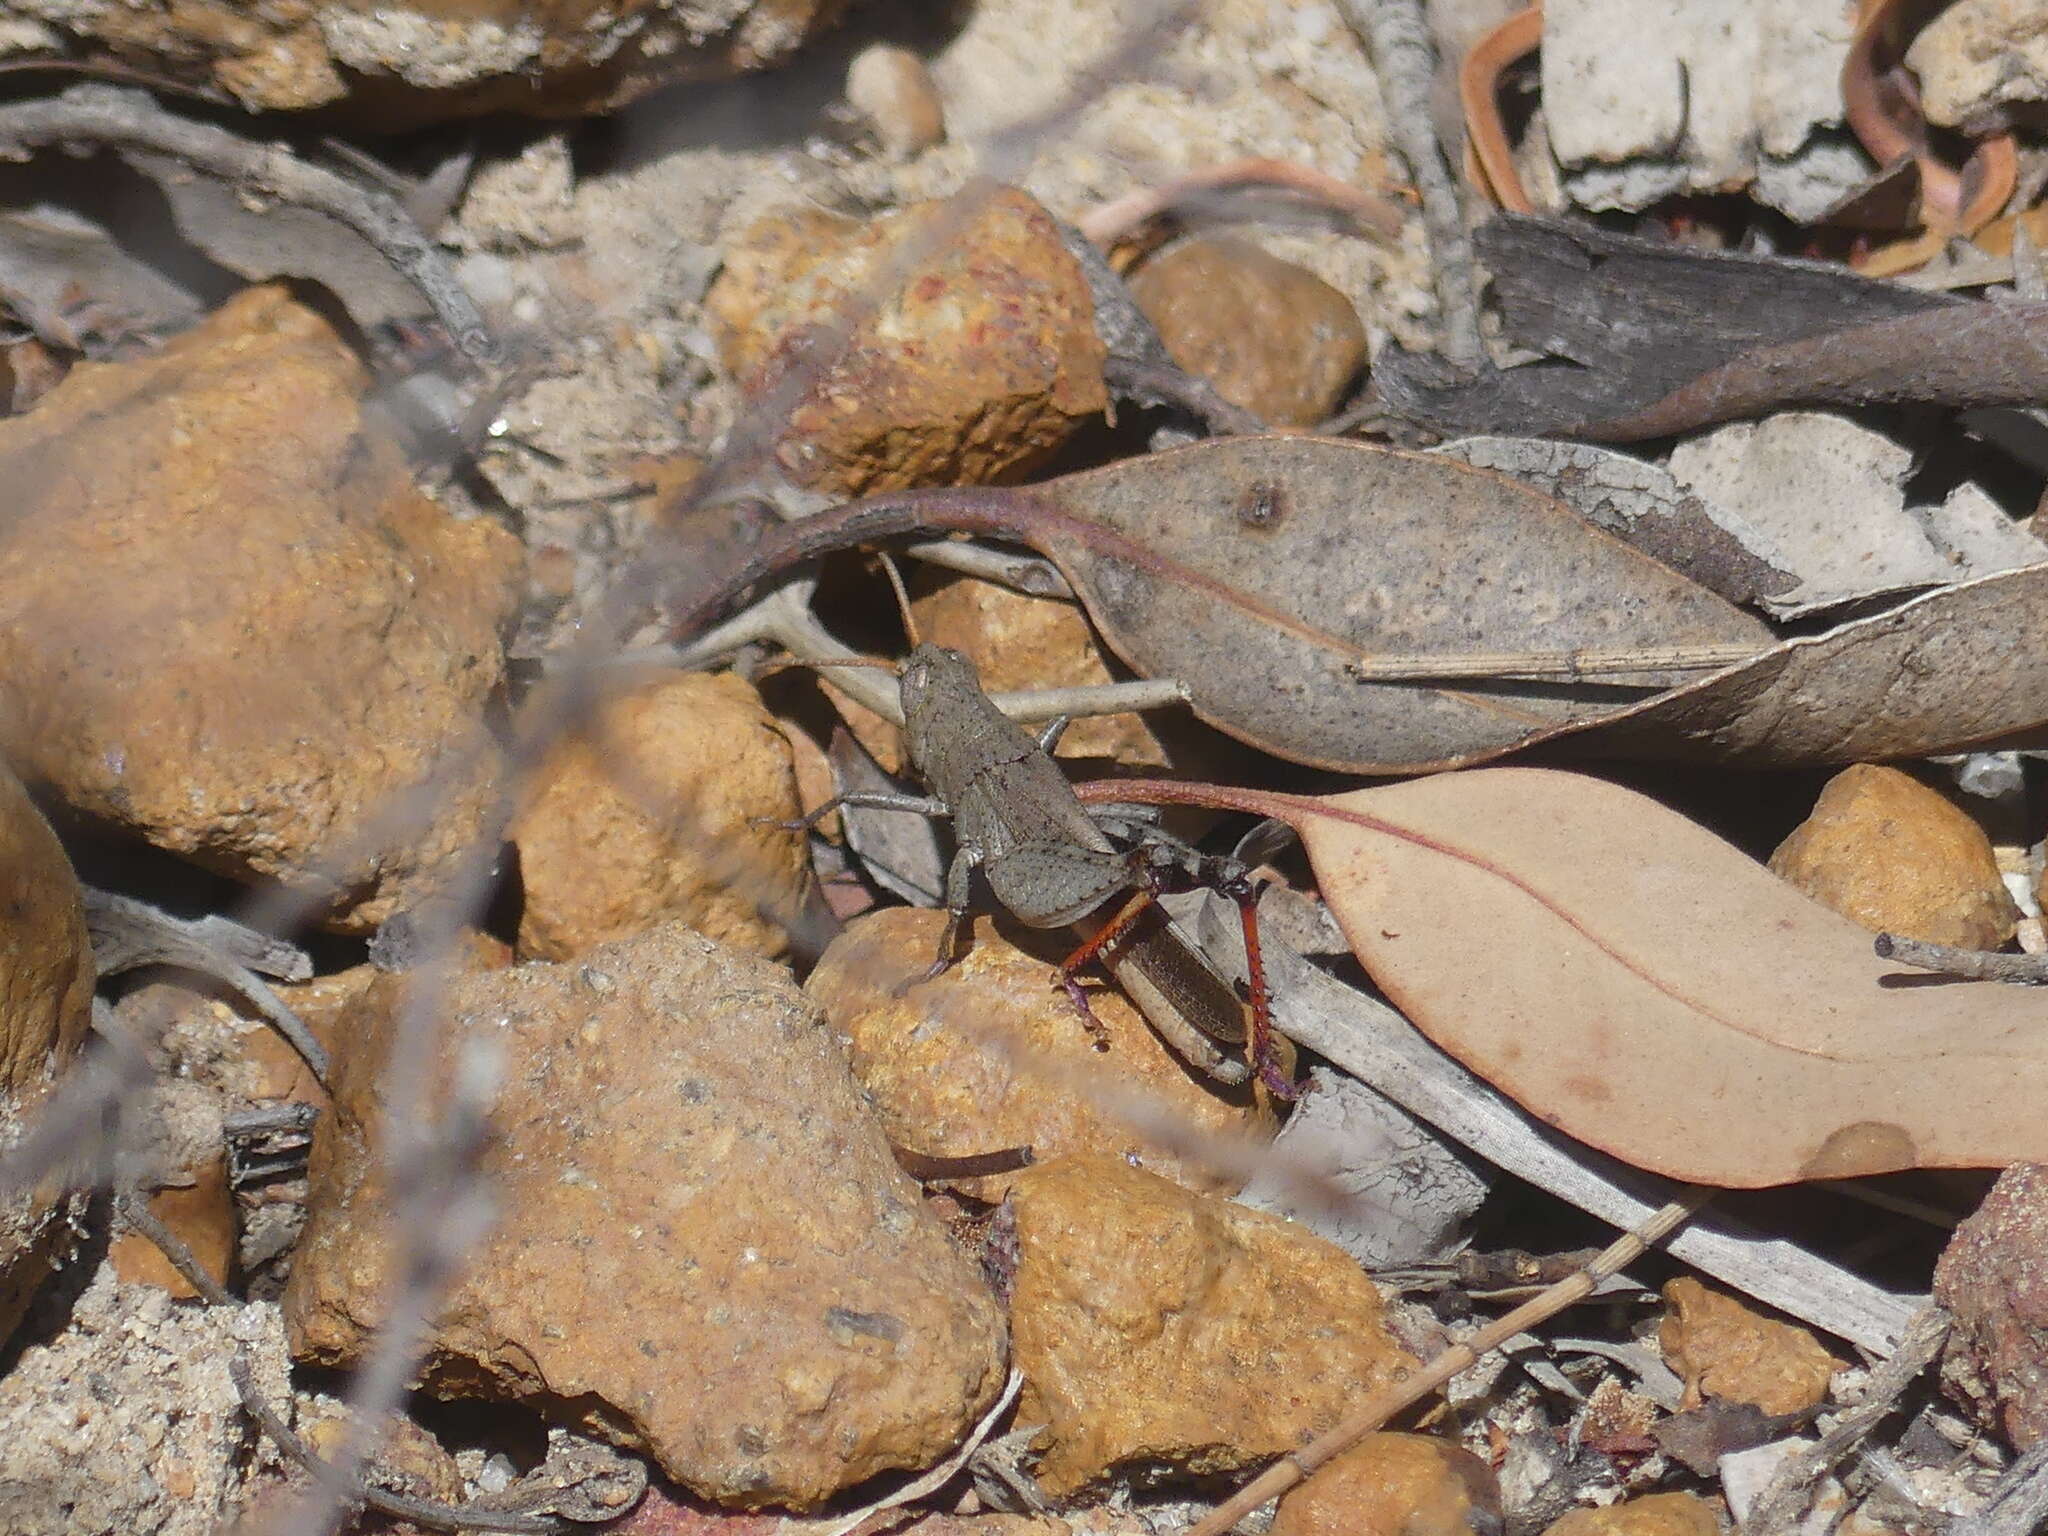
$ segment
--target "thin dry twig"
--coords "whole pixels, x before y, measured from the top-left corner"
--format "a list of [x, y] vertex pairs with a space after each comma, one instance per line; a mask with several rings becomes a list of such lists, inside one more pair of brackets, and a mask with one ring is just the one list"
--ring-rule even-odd
[[1574, 679], [1674, 671], [1708, 671], [1752, 660], [1759, 652], [1754, 644], [1685, 646], [1665, 648], [1581, 649], [1547, 652], [1532, 651], [1472, 652], [1454, 655], [1386, 654], [1362, 657], [1346, 664], [1346, 672], [1364, 681], [1427, 681], [1471, 678]]
[[[188, 923], [135, 898], [87, 887], [82, 896], [97, 972], [102, 977], [151, 965], [171, 966], [215, 978], [234, 990], [299, 1054], [323, 1088], [329, 1084], [329, 1054], [274, 990], [229, 951], [229, 942], [274, 956], [268, 963], [290, 965], [299, 981], [310, 975], [310, 964], [302, 952], [259, 933], [210, 917]], [[223, 934], [236, 936], [224, 944]]]
[[252, 193], [325, 214], [360, 234], [422, 294], [463, 354], [479, 367], [493, 368], [503, 362], [503, 351], [446, 257], [395, 199], [295, 157], [284, 145], [251, 142], [215, 124], [189, 120], [163, 109], [147, 92], [95, 82], [76, 85], [55, 96], [0, 106], [0, 156], [24, 159], [33, 148], [94, 143], [128, 155], [163, 156]]
[[1877, 955], [1923, 970], [1970, 980], [1992, 980], [2023, 985], [2048, 985], [2048, 955], [1998, 953], [1938, 944], [1881, 932], [1872, 944]]
[[[766, 642], [779, 646], [795, 660], [826, 675], [837, 689], [885, 720], [902, 725], [900, 701], [893, 683], [867, 675], [875, 670], [874, 661], [840, 642], [818, 621], [808, 605], [816, 582], [805, 579], [777, 588], [741, 614], [685, 645], [649, 647], [621, 655], [614, 666], [655, 665], [692, 668], [751, 643]], [[1172, 678], [1142, 678], [1124, 682], [1009, 692], [989, 696], [1002, 712], [1021, 722], [1047, 721], [1062, 715], [1079, 718], [1135, 712], [1187, 703], [1188, 693], [1184, 683]]]
[[1603, 1279], [1616, 1273], [1689, 1219], [1719, 1191], [1696, 1186], [1687, 1188], [1638, 1227], [1619, 1238], [1590, 1263], [1476, 1333], [1469, 1341], [1445, 1350], [1397, 1386], [1384, 1391], [1301, 1451], [1290, 1453], [1188, 1530], [1187, 1536], [1225, 1536], [1240, 1519], [1299, 1484], [1399, 1412], [1428, 1396], [1506, 1341], [1553, 1316], [1591, 1293]]
[[435, 1529], [534, 1533], [544, 1536], [567, 1529], [563, 1522], [544, 1516], [453, 1505], [396, 1494], [346, 1475], [323, 1459], [283, 1421], [257, 1391], [245, 1348], [232, 1357], [228, 1369], [244, 1408], [281, 1450], [324, 1487], [332, 1488], [347, 1509], [360, 1506]]
[[938, 539], [912, 542], [901, 547], [903, 555], [1000, 585], [1030, 596], [1072, 599], [1074, 592], [1050, 560], [961, 539]]
[[971, 1430], [957, 1451], [941, 1463], [879, 1500], [851, 1513], [844, 1519], [824, 1530], [818, 1536], [849, 1536], [876, 1514], [903, 1506], [937, 1492], [966, 1466], [988, 1438], [997, 1423], [1015, 1402], [1023, 1382], [1022, 1372], [1013, 1369], [996, 1401]]
[[1130, 357], [1110, 356], [1103, 365], [1104, 380], [1115, 395], [1148, 404], [1172, 406], [1195, 417], [1213, 435], [1243, 435], [1267, 431], [1266, 424], [1254, 414], [1224, 398], [1209, 381], [1173, 365], [1162, 365]]
[[[457, 1053], [439, 1122], [429, 1119], [428, 1102], [443, 1025], [440, 1005], [464, 915], [480, 910], [490, 886], [499, 824], [465, 853], [442, 899], [418, 911], [420, 950], [427, 958], [402, 1004], [382, 1077], [385, 1157], [394, 1200], [392, 1297], [372, 1346], [358, 1364], [348, 1402], [354, 1420], [332, 1465], [333, 1473], [286, 1523], [289, 1528], [332, 1533], [346, 1513], [343, 1494], [360, 1479], [388, 1417], [402, 1399], [435, 1308], [493, 1217], [480, 1166], [498, 1074], [496, 1058], [482, 1041], [464, 1042]], [[500, 814], [506, 814], [507, 796], [500, 795]]]
[[1434, 50], [1419, 0], [1343, 0], [1340, 9], [1367, 48], [1377, 71], [1389, 130], [1416, 183], [1434, 267], [1442, 324], [1442, 349], [1448, 360], [1461, 365], [1476, 365], [1483, 357], [1479, 325], [1476, 270], [1457, 188], [1435, 136], [1431, 106], [1435, 69]]

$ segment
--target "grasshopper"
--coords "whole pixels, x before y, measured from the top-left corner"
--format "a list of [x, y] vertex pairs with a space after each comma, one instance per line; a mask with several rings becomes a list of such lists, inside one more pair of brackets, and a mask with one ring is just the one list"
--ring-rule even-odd
[[[1244, 1082], [1248, 1067], [1214, 1044], [1247, 1045], [1251, 1066], [1271, 1093], [1290, 1099], [1295, 1093], [1275, 1055], [1257, 934], [1254, 884], [1237, 861], [1206, 856], [1166, 834], [1135, 808], [1108, 807], [1089, 813], [1049, 754], [1066, 720], [1055, 720], [1036, 738], [996, 708], [983, 691], [973, 665], [957, 651], [923, 643], [914, 648], [898, 673], [909, 758], [932, 792], [928, 797], [855, 791], [834, 798], [794, 825], [809, 826], [841, 804], [951, 818], [956, 848], [944, 884], [948, 918], [928, 980], [953, 962], [977, 866], [997, 900], [1020, 921], [1037, 929], [1075, 925], [1130, 892], [1117, 911], [1061, 964], [1059, 980], [1084, 1021], [1099, 1032], [1076, 973], [1099, 957], [1153, 1024], [1191, 1063], [1224, 1082]], [[1250, 971], [1251, 1027], [1236, 993], [1156, 904], [1161, 893], [1207, 886], [1235, 899], [1243, 918]]]

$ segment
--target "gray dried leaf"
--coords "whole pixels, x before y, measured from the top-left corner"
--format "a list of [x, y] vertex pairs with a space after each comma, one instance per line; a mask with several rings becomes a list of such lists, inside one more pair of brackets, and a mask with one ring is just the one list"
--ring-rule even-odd
[[1875, 761], [1955, 752], [1970, 747], [2027, 746], [2048, 717], [2048, 659], [2037, 639], [2048, 620], [2048, 565], [2035, 565], [1937, 589], [1871, 618], [1850, 622], [1819, 636], [1790, 640], [1744, 663], [1599, 722], [1581, 736], [1580, 746], [1603, 753], [1671, 757], [1700, 756], [1758, 766]]
[[166, 157], [131, 152], [123, 158], [161, 187], [180, 234], [223, 268], [253, 282], [284, 276], [313, 280], [332, 291], [357, 324], [366, 328], [390, 321], [427, 317], [431, 310], [419, 290], [355, 230], [317, 210], [278, 203], [252, 207], [236, 187], [194, 173]]
[[0, 212], [0, 298], [42, 341], [71, 350], [89, 351], [88, 336], [131, 333], [158, 337], [192, 325], [205, 309], [199, 297], [147, 263], [127, 253], [103, 227], [77, 211], [49, 202]]

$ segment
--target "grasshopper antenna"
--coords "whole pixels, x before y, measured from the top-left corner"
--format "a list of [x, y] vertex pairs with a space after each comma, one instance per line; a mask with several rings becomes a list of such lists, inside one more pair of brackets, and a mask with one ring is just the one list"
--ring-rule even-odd
[[908, 644], [913, 648], [922, 642], [913, 613], [906, 586], [897, 563], [887, 551], [878, 551], [878, 558], [895, 596]]
[[844, 668], [887, 670], [893, 675], [900, 671], [900, 663], [881, 657], [851, 656], [813, 659], [805, 657], [785, 655], [760, 663], [753, 675], [757, 678], [771, 676], [786, 670], [806, 670], [821, 672]]

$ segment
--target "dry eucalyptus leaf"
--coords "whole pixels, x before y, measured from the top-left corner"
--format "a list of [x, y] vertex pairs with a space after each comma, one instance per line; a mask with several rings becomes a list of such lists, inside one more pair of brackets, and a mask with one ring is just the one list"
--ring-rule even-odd
[[[1377, 984], [1434, 1041], [1554, 1127], [1623, 1160], [1677, 1179], [1743, 1188], [1922, 1167], [1988, 1167], [2048, 1159], [2048, 1049], [2038, 997], [2022, 989], [1922, 982], [1874, 955], [1867, 932], [1803, 896], [1738, 850], [1653, 800], [1597, 779], [1549, 770], [1506, 768], [1437, 777], [1289, 805], [1333, 911]], [[1278, 796], [1245, 807], [1277, 815]]]
[[0, 299], [36, 336], [53, 345], [83, 351], [94, 333], [156, 337], [189, 327], [204, 309], [199, 297], [149, 264], [128, 253], [103, 226], [77, 211], [52, 202], [0, 212]]
[[[1143, 673], [1186, 681], [1196, 713], [1245, 740], [1298, 762], [1382, 772], [1491, 754], [1615, 708], [1616, 692], [1569, 679], [1449, 684], [1362, 682], [1352, 664], [1389, 654], [1452, 658], [1470, 652], [1623, 651], [1771, 642], [1763, 624], [1587, 523], [1556, 500], [1506, 477], [1450, 460], [1330, 440], [1276, 437], [1223, 440], [1063, 478], [1057, 492], [1065, 510], [1119, 536], [1048, 547], [1113, 648]], [[1685, 674], [1644, 672], [1628, 676], [1635, 689], [1672, 686]]]

